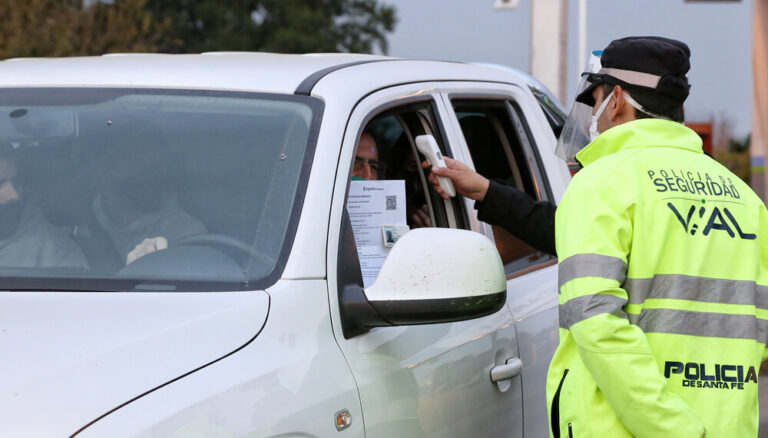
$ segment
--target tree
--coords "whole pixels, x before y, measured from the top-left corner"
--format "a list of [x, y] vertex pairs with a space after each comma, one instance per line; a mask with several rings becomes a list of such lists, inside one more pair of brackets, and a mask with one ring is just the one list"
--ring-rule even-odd
[[113, 52], [155, 52], [160, 46], [169, 44], [166, 35], [170, 27], [170, 19], [154, 20], [146, 4], [148, 0], [117, 0], [112, 4], [98, 3], [88, 6], [84, 5], [82, 0], [28, 0], [22, 1], [0, 0], [0, 58], [43, 56], [95, 55]]
[[78, 1], [68, 0], [30, 0], [23, 2], [19, 2], [8, 0], [0, 0], [0, 54], [1, 58], [16, 57], [47, 56], [57, 56], [74, 54], [73, 38]]
[[372, 52], [375, 47], [385, 54], [388, 50], [386, 35], [394, 29], [396, 20], [394, 8], [380, 5], [378, 0], [89, 0], [0, 0], [0, 59], [14, 57], [94, 55], [119, 52], [147, 52], [192, 53], [208, 51], [269, 51], [291, 53], [322, 52]]
[[89, 8], [83, 8], [78, 15], [78, 20], [75, 32], [80, 54], [97, 54], [123, 52], [156, 52], [158, 48], [169, 43], [171, 36], [167, 34], [171, 27], [171, 23], [169, 18], [156, 19], [147, 8], [147, 0], [118, 0], [111, 4], [97, 2]]
[[750, 147], [751, 139], [751, 132], [742, 140], [734, 138], [730, 138], [728, 142], [728, 149], [730, 152], [743, 153], [748, 153]]
[[376, 0], [149, 0], [148, 9], [155, 17], [169, 17], [173, 25], [165, 44], [160, 47], [161, 51], [172, 53], [192, 53], [208, 51], [269, 51], [289, 53], [324, 52], [360, 52], [369, 53], [377, 46], [383, 53], [387, 52], [386, 34], [394, 29], [396, 21], [394, 8], [380, 5]]

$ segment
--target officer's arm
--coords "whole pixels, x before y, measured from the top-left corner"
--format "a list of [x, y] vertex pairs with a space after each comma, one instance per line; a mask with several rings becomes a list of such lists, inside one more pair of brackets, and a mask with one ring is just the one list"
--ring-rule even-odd
[[627, 260], [633, 235], [630, 213], [631, 194], [621, 193], [608, 200], [594, 187], [579, 183], [577, 177], [571, 184], [557, 211], [556, 224], [557, 251], [560, 256], [559, 276], [560, 290], [560, 324], [569, 330], [577, 346], [582, 361], [611, 407], [628, 430], [636, 437], [687, 436], [701, 437], [704, 431], [702, 422], [683, 400], [668, 389], [666, 380], [660, 372], [644, 332], [635, 325], [631, 325], [623, 308], [629, 297], [622, 287], [627, 271]]
[[556, 256], [555, 245], [555, 226], [554, 226], [556, 206], [548, 201], [536, 201], [522, 190], [491, 180], [484, 200], [475, 202], [475, 207], [478, 211], [478, 218], [485, 222], [502, 227], [536, 249], [543, 252]]

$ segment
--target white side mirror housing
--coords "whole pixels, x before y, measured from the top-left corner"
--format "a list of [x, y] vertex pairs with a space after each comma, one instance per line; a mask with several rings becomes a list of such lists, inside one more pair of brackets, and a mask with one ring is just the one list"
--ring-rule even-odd
[[[364, 296], [349, 297], [349, 316], [355, 321], [355, 312], [365, 300], [367, 311], [363, 320], [358, 320], [357, 324], [366, 327], [385, 325], [400, 325], [423, 324], [465, 320], [487, 315], [497, 311], [503, 306], [506, 296], [506, 277], [501, 259], [493, 243], [483, 235], [472, 231], [437, 228], [423, 228], [410, 231], [398, 240], [387, 257], [374, 284], [364, 290]], [[382, 318], [381, 322], [370, 319], [371, 309]]]

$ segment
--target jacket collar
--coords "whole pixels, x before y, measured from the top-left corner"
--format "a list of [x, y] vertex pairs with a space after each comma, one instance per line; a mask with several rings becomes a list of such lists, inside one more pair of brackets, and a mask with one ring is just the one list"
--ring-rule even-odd
[[577, 154], [576, 158], [582, 166], [586, 166], [602, 157], [618, 152], [625, 149], [655, 147], [669, 147], [683, 149], [698, 153], [703, 153], [701, 138], [693, 131], [680, 123], [659, 119], [639, 119], [613, 127], [601, 134]]

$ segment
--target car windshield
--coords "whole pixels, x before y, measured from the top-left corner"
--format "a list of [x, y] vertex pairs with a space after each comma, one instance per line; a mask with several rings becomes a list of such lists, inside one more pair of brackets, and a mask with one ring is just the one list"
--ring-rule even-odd
[[141, 89], [17, 89], [0, 89], [0, 288], [7, 290], [135, 290], [158, 291], [232, 290], [265, 287], [279, 276], [294, 233], [322, 109], [322, 102], [312, 97], [255, 93]]

